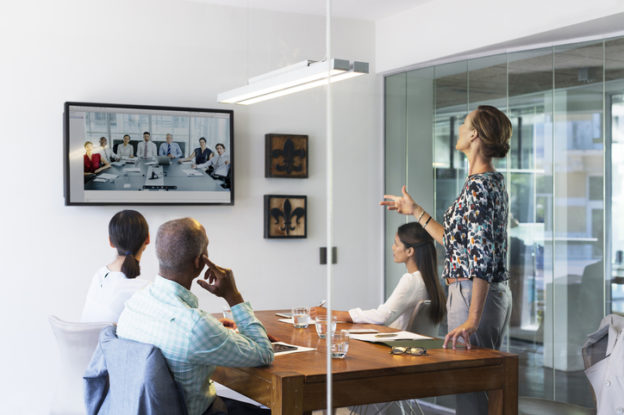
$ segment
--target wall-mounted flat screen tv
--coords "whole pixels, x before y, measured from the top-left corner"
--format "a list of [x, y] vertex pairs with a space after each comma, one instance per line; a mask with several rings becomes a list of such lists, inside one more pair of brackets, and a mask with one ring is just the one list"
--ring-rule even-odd
[[154, 205], [171, 204], [232, 205], [234, 201], [234, 184], [233, 111], [229, 110], [110, 104], [74, 102], [66, 102], [64, 107], [65, 153], [65, 200], [67, 205]]

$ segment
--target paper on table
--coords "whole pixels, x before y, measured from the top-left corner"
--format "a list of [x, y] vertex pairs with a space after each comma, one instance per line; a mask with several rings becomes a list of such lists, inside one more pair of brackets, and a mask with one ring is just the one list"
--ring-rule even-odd
[[107, 180], [99, 178], [97, 178], [92, 181], [96, 182], [106, 182]]
[[351, 334], [355, 334], [374, 333], [378, 333], [378, 330], [374, 329], [349, 329], [345, 331], [349, 332]]
[[114, 179], [118, 177], [118, 175], [106, 173], [103, 173], [99, 175], [98, 178], [106, 180], [110, 180]]
[[140, 168], [136, 167], [127, 167], [123, 169], [123, 171], [128, 172], [135, 172], [139, 173], [141, 172]]
[[264, 409], [270, 409], [265, 406], [261, 405], [260, 403], [253, 400], [231, 389], [230, 389], [223, 385], [213, 381], [211, 381], [214, 386], [218, 396], [236, 400], [254, 405], [260, 407]]
[[204, 175], [200, 172], [196, 170], [188, 169], [183, 169], [182, 171], [188, 176], [202, 176]]
[[115, 162], [112, 162], [111, 165], [113, 166], [120, 167], [124, 165], [126, 163], [123, 161], [119, 161]]
[[[290, 324], [294, 324], [294, 321], [292, 317], [290, 318], [282, 318], [278, 319], [278, 321]], [[313, 325], [315, 321], [313, 320], [315, 319], [310, 318], [310, 324]], [[347, 322], [341, 321], [337, 321], [336, 323], [342, 324]]]
[[410, 332], [406, 331], [400, 331], [398, 332], [390, 333], [368, 334], [350, 334], [349, 337], [357, 340], [371, 342], [382, 342], [398, 340], [414, 340], [431, 339], [431, 337], [425, 336]]
[[283, 342], [275, 342], [275, 344], [280, 344], [288, 346], [296, 347], [296, 349], [294, 350], [287, 350], [279, 352], [274, 353], [275, 356], [277, 356], [294, 353], [317, 350], [314, 348], [306, 347], [294, 345]]

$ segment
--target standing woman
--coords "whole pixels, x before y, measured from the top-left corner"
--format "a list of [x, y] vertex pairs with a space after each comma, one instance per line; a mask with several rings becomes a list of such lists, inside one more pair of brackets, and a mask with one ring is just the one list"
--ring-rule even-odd
[[116, 323], [124, 307], [125, 302], [136, 292], [147, 285], [149, 281], [136, 277], [140, 276], [140, 268], [139, 261], [149, 241], [149, 229], [146, 220], [139, 212], [132, 210], [123, 210], [114, 215], [110, 221], [108, 229], [110, 246], [116, 249], [116, 256], [113, 262], [99, 269], [93, 277], [82, 313], [81, 322], [111, 322]]
[[[437, 222], [415, 202], [403, 186], [402, 196], [387, 195], [381, 204], [402, 214], [414, 216], [437, 242], [445, 247], [443, 278], [449, 288], [447, 302], [448, 333], [445, 339], [444, 348], [450, 342], [454, 349], [458, 339], [462, 339], [468, 349], [472, 346], [500, 349], [503, 335], [511, 314], [511, 293], [507, 281], [509, 277], [506, 267], [507, 245], [508, 198], [502, 173], [495, 171], [492, 159], [506, 156], [513, 127], [507, 116], [495, 107], [482, 105], [470, 113], [459, 128], [459, 134], [456, 149], [466, 154], [469, 164], [469, 174], [457, 199], [445, 212], [442, 225]], [[487, 413], [487, 400], [484, 393], [480, 393], [464, 400], [465, 395], [458, 396], [458, 413]]]

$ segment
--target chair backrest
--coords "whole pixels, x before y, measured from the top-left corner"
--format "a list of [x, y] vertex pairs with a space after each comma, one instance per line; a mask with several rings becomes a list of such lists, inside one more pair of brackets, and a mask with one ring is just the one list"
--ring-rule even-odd
[[51, 414], [86, 414], [83, 396], [83, 389], [82, 378], [97, 345], [100, 332], [103, 328], [113, 325], [109, 323], [93, 323], [67, 322], [55, 316], [49, 316], [48, 319], [58, 344], [60, 359], [60, 379], [56, 386], [58, 389], [55, 396], [51, 410]]
[[416, 333], [436, 337], [438, 333], [439, 324], [432, 321], [429, 315], [431, 306], [431, 300], [421, 300], [416, 304], [408, 325], [406, 330]]
[[161, 352], [156, 346], [118, 338], [114, 327], [108, 327], [100, 333], [98, 346], [84, 375], [85, 399], [88, 414], [138, 414], [165, 415], [187, 415], [182, 388], [176, 383]]

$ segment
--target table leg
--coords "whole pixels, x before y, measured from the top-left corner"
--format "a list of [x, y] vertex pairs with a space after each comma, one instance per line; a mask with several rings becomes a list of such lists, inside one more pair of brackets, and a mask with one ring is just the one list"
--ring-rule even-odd
[[513, 415], [518, 415], [518, 360], [517, 356], [511, 356], [504, 359], [504, 383], [502, 389], [492, 390], [488, 391], [488, 413], [492, 415], [506, 414]]
[[278, 373], [273, 377], [272, 384], [271, 399], [272, 405], [271, 410], [273, 415], [304, 415], [312, 413], [303, 411], [303, 385], [304, 377], [296, 373]]

